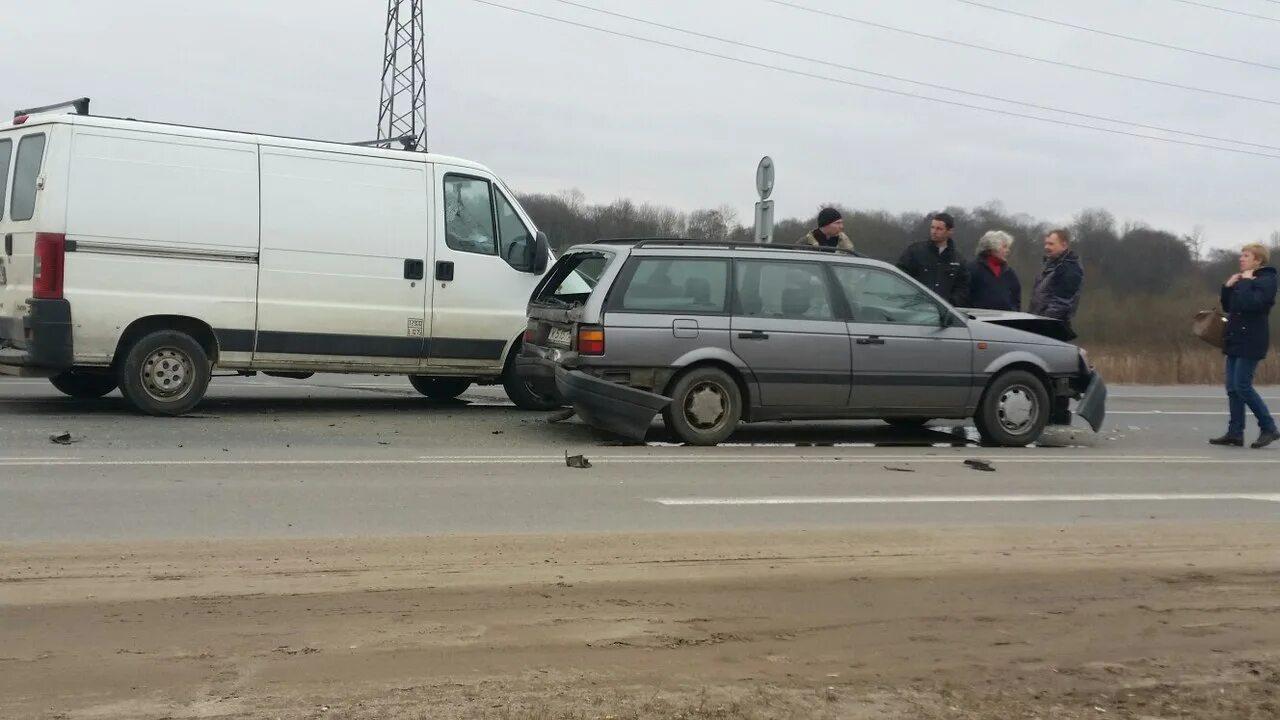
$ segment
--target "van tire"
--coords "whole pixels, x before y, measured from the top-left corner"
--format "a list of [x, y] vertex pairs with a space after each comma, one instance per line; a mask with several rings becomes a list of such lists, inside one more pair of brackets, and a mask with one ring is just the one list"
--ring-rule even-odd
[[54, 387], [67, 396], [78, 399], [98, 399], [114, 391], [118, 385], [116, 378], [111, 373], [92, 373], [69, 370], [48, 379]]
[[131, 345], [118, 365], [117, 381], [124, 397], [139, 411], [153, 416], [178, 416], [189, 412], [203, 400], [211, 378], [212, 366], [206, 351], [194, 338], [182, 332], [171, 330], [161, 330], [146, 335]]
[[[715, 445], [727, 439], [736, 430], [742, 415], [743, 407], [742, 393], [736, 381], [724, 371], [714, 367], [701, 367], [686, 372], [677, 378], [669, 395], [673, 400], [662, 413], [668, 431], [687, 444], [703, 446]], [[700, 420], [699, 411], [704, 415]]]
[[509, 362], [502, 379], [502, 383], [507, 396], [518, 409], [528, 411], [548, 411], [560, 409], [565, 404], [557, 397], [550, 397], [534, 390], [527, 381], [521, 378], [515, 368], [515, 364]]
[[982, 439], [990, 444], [1007, 447], [1024, 447], [1039, 438], [1048, 422], [1051, 411], [1050, 399], [1044, 384], [1036, 375], [1024, 370], [1011, 370], [998, 375], [990, 382], [981, 399], [974, 418], [975, 424]]
[[411, 384], [420, 394], [435, 400], [454, 400], [471, 387], [472, 381], [466, 378], [438, 377], [419, 375], [410, 375], [409, 379]]

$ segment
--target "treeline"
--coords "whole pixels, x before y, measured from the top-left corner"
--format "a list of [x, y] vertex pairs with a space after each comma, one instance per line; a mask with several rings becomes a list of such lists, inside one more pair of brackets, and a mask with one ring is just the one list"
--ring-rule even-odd
[[[1189, 333], [1190, 317], [1198, 310], [1216, 305], [1218, 287], [1236, 268], [1238, 248], [1206, 250], [1201, 233], [1179, 234], [1136, 223], [1119, 224], [1113, 215], [1104, 209], [1085, 209], [1067, 223], [1086, 269], [1086, 290], [1076, 325], [1084, 344], [1112, 349], [1160, 349], [1198, 346]], [[728, 208], [681, 212], [665, 207], [621, 200], [606, 204], [588, 204], [580, 193], [521, 196], [521, 202], [558, 250], [600, 238], [674, 237], [751, 242], [753, 229]], [[928, 213], [944, 209], [956, 218], [955, 238], [961, 252], [973, 257], [979, 237], [988, 230], [1004, 230], [1016, 238], [1009, 261], [1024, 282], [1024, 307], [1042, 256], [1042, 237], [1057, 224], [1022, 214], [1008, 213], [998, 202], [975, 208], [947, 207], [895, 215], [886, 212], [861, 210], [831, 203], [842, 210], [846, 229], [860, 253], [893, 263], [907, 244], [927, 238]], [[813, 218], [790, 218], [775, 223], [775, 242], [791, 244], [814, 227]]]

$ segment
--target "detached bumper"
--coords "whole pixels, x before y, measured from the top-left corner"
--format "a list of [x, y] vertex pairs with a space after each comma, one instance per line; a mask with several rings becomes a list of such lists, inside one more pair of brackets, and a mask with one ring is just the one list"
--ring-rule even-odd
[[657, 394], [600, 379], [579, 371], [557, 367], [555, 371], [556, 386], [560, 397], [573, 406], [579, 417], [590, 426], [639, 442], [643, 441], [655, 416], [670, 404], [671, 399]]
[[29, 314], [24, 317], [0, 320], [0, 375], [38, 376], [52, 376], [70, 368], [74, 359], [70, 302], [66, 300], [52, 300], [34, 299], [29, 301]]
[[1091, 370], [1087, 386], [1076, 406], [1076, 414], [1086, 421], [1095, 432], [1099, 431], [1105, 419], [1106, 412], [1107, 388], [1100, 374]]

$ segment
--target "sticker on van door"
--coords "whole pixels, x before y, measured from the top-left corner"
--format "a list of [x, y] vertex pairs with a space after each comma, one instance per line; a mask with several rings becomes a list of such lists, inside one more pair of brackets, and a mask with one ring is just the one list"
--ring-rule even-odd
[[420, 337], [424, 336], [425, 323], [425, 319], [421, 318], [408, 318], [407, 334], [411, 337]]

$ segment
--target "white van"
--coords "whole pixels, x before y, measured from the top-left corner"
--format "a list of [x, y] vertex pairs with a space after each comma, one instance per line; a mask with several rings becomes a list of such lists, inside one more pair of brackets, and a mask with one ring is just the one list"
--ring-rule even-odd
[[64, 105], [39, 108], [0, 127], [0, 374], [49, 377], [57, 389], [75, 398], [97, 398], [117, 388], [138, 410], [159, 416], [186, 413], [202, 399], [214, 369], [302, 378], [316, 372], [404, 374], [423, 395], [454, 398], [472, 384], [502, 384], [517, 406], [534, 410], [555, 406], [517, 378], [513, 361], [526, 326], [525, 303], [548, 266], [550, 247], [501, 180], [480, 164], [437, 155], [90, 116], [86, 100], [76, 101], [74, 113], [50, 114]]

